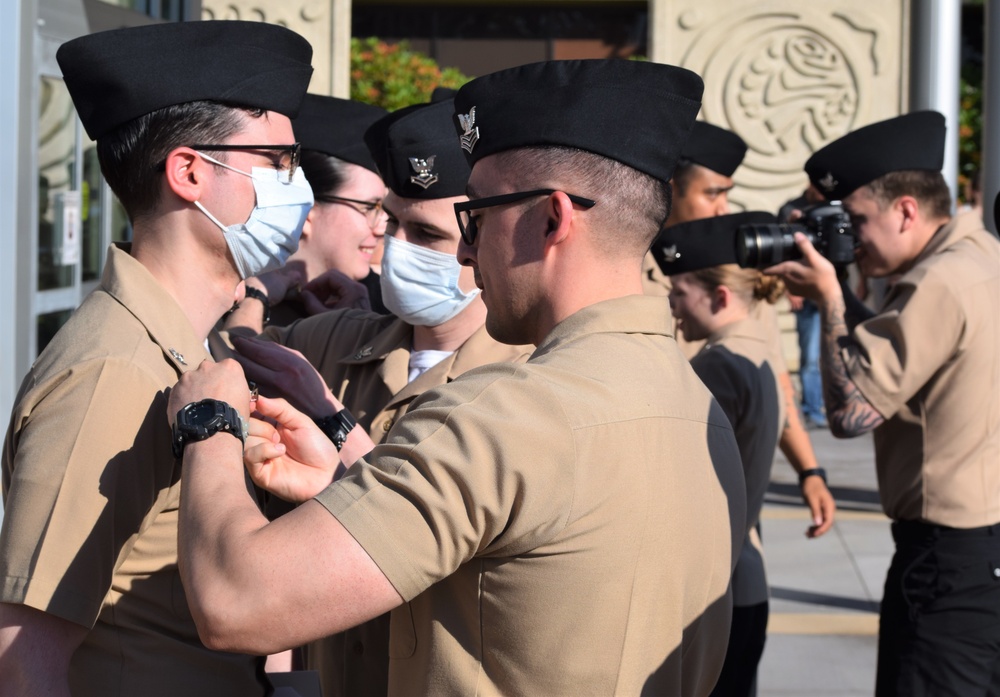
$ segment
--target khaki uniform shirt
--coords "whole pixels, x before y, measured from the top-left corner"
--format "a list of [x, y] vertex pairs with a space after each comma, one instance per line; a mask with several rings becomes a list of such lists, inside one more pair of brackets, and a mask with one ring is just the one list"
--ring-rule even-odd
[[719, 402], [732, 424], [740, 451], [746, 483], [747, 499], [747, 534], [733, 578], [734, 605], [742, 607], [767, 602], [768, 594], [763, 558], [757, 545], [752, 543], [750, 534], [757, 525], [768, 485], [776, 448], [784, 420], [784, 403], [773, 364], [769, 329], [756, 320], [746, 319], [726, 326], [709, 336], [706, 345], [691, 361], [694, 370]]
[[887, 420], [874, 431], [879, 491], [886, 515], [897, 520], [920, 520], [963, 529], [1000, 523], [1000, 243], [983, 228], [982, 221], [973, 213], [956, 217], [937, 232], [912, 266], [891, 288], [878, 315], [860, 324], [851, 335], [853, 340], [841, 351], [850, 377], [867, 400]]
[[20, 387], [4, 446], [2, 467], [5, 513], [0, 541], [0, 600], [32, 607], [91, 629], [70, 662], [70, 685], [73, 696], [263, 695], [265, 685], [257, 676], [257, 658], [210, 651], [200, 643], [176, 566], [180, 463], [172, 457], [165, 391], [185, 372], [210, 357], [177, 303], [128, 252], [112, 247], [100, 286], [83, 303], [40, 356]]
[[[355, 416], [376, 443], [381, 442], [393, 425], [407, 410], [414, 399], [427, 390], [450, 382], [466, 371], [492, 363], [526, 361], [533, 347], [505, 345], [495, 342], [482, 326], [456, 351], [408, 384], [409, 364], [413, 332], [411, 326], [396, 317], [351, 310], [329, 312], [285, 328], [268, 327], [265, 336], [299, 351], [315, 366], [340, 400]], [[345, 632], [310, 643], [305, 650], [306, 668], [319, 671], [324, 697], [384, 697], [388, 689], [389, 661], [389, 618], [387, 614]]]
[[728, 420], [677, 349], [657, 299], [630, 296], [588, 306], [554, 327], [526, 364], [496, 364], [472, 371], [421, 396], [376, 449], [317, 497], [363, 546], [406, 602], [392, 612], [390, 694], [533, 695], [624, 694], [705, 695], [714, 684], [723, 663], [731, 611], [730, 576], [745, 529], [745, 494], [738, 450]]

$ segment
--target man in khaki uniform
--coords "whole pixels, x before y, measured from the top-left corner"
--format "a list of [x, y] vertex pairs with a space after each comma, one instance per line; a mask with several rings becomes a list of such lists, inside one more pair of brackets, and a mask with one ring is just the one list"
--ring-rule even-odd
[[[171, 451], [166, 391], [183, 372], [210, 358], [205, 341], [213, 325], [239, 295], [241, 272], [259, 273], [268, 267], [247, 250], [262, 239], [256, 220], [270, 221], [265, 237], [293, 248], [313, 195], [300, 173], [295, 175], [290, 116], [294, 116], [312, 73], [310, 44], [286, 28], [250, 22], [193, 22], [117, 30], [83, 37], [62, 45], [56, 55], [84, 127], [96, 142], [103, 172], [134, 224], [134, 244], [111, 247], [101, 283], [41, 354], [21, 386], [4, 445], [2, 466], [5, 513], [0, 541], [0, 693], [19, 695], [263, 695], [267, 687], [256, 657], [210, 651], [200, 642], [176, 567], [180, 464]], [[225, 236], [205, 211], [232, 225]]]
[[[538, 345], [528, 363], [484, 366], [420, 396], [378, 447], [322, 491], [316, 485], [329, 478], [335, 449], [307, 417], [283, 403], [261, 398], [256, 407], [279, 424], [255, 421], [247, 462], [254, 479], [302, 505], [270, 524], [241, 489], [241, 447], [235, 438], [209, 438], [186, 446], [182, 509], [182, 568], [197, 622], [215, 646], [267, 652], [341, 629], [392, 608], [389, 694], [708, 694], [722, 665], [731, 608], [729, 580], [743, 534], [745, 498], [739, 455], [729, 422], [676, 347], [658, 299], [642, 297], [638, 269], [670, 205], [664, 187], [699, 106], [702, 80], [689, 71], [659, 64], [609, 60], [536, 63], [473, 80], [455, 97], [461, 140], [473, 165], [466, 203], [455, 204], [463, 224], [459, 260], [472, 268], [487, 308], [486, 329], [499, 342]], [[209, 395], [248, 410], [248, 394], [237, 364], [206, 364], [174, 386], [169, 409]]]
[[[391, 239], [381, 283], [391, 285], [386, 295], [407, 318], [350, 310], [335, 310], [283, 327], [268, 327], [265, 337], [301, 352], [376, 444], [382, 440], [415, 399], [427, 390], [450, 382], [469, 370], [488, 364], [527, 360], [533, 347], [504, 345], [491, 338], [484, 327], [486, 310], [469, 267], [461, 267], [455, 258], [461, 240], [452, 205], [469, 199], [464, 195], [470, 170], [452, 126], [453, 99], [394, 112], [372, 126], [367, 139], [376, 162], [391, 190], [384, 204], [391, 217], [387, 232]], [[387, 695], [389, 670], [389, 614], [307, 646], [305, 667], [319, 671], [325, 697]], [[332, 416], [334, 409], [312, 385], [300, 383], [282, 362], [288, 359], [264, 346], [235, 339], [245, 354], [241, 360], [248, 377], [316, 419]], [[433, 290], [437, 267], [450, 268], [459, 293], [451, 293], [450, 309], [432, 319], [427, 312], [446, 304], [446, 290], [454, 281], [439, 282], [436, 301], [408, 312], [394, 301], [414, 291], [407, 284], [428, 279], [419, 293]], [[398, 249], [412, 245], [418, 255], [407, 276], [399, 273]], [[411, 160], [429, 163], [422, 181]]]
[[860, 128], [816, 152], [805, 165], [811, 180], [831, 200], [842, 200], [858, 236], [857, 264], [867, 277], [897, 277], [877, 314], [857, 323], [845, 309], [845, 298], [832, 266], [799, 234], [796, 240], [805, 257], [802, 262], [786, 262], [768, 270], [782, 276], [794, 292], [816, 299], [822, 316], [821, 368], [828, 416], [833, 434], [846, 438], [873, 431], [880, 497], [892, 524], [896, 550], [887, 576], [882, 604], [876, 694], [881, 695], [949, 694], [960, 695], [995, 694], [1000, 687], [1000, 398], [1000, 245], [974, 213], [950, 219], [951, 196], [942, 176], [946, 131], [944, 118], [936, 112], [917, 112]]

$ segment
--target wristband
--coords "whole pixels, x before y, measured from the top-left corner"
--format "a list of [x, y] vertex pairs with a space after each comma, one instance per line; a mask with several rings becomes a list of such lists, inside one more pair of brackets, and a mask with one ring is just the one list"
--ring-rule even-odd
[[825, 469], [818, 467], [800, 472], [798, 476], [800, 487], [804, 484], [806, 479], [812, 476], [817, 476], [821, 478], [826, 485], [827, 481], [827, 477]]
[[252, 298], [261, 302], [263, 306], [263, 323], [268, 324], [270, 317], [270, 306], [268, 298], [266, 294], [259, 290], [249, 286], [245, 286], [245, 298]]
[[314, 420], [317, 425], [327, 436], [334, 444], [339, 453], [345, 443], [350, 432], [357, 424], [355, 417], [345, 408], [335, 414]]

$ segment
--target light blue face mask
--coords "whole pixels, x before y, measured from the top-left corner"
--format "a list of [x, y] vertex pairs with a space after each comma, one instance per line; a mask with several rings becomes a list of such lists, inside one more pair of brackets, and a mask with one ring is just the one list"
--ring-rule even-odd
[[304, 222], [314, 202], [312, 190], [301, 168], [297, 169], [291, 183], [287, 178], [287, 172], [270, 168], [253, 167], [251, 174], [235, 168], [199, 152], [202, 158], [217, 165], [251, 178], [256, 196], [256, 203], [246, 223], [225, 226], [196, 200], [195, 205], [221, 229], [242, 279], [280, 268], [297, 249]]
[[409, 324], [423, 326], [437, 326], [457, 316], [479, 293], [478, 289], [467, 292], [460, 289], [458, 284], [461, 267], [455, 255], [435, 251], [385, 235], [380, 281], [383, 301], [388, 310]]

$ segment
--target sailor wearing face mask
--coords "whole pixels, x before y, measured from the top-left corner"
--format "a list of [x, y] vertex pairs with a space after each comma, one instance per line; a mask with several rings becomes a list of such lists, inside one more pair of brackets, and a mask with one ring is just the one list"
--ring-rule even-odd
[[[381, 279], [383, 301], [394, 315], [380, 315], [358, 310], [335, 310], [304, 319], [283, 328], [269, 327], [263, 337], [299, 351], [315, 366], [337, 398], [378, 444], [417, 396], [472, 369], [489, 363], [525, 361], [534, 347], [498, 344], [485, 331], [486, 308], [474, 281], [471, 267], [459, 265], [456, 256], [461, 236], [452, 204], [466, 200], [465, 191], [470, 169], [453, 131], [453, 99], [437, 103], [410, 107], [385, 116], [368, 130], [364, 138], [389, 188], [383, 207], [388, 215]], [[320, 671], [324, 696], [387, 694], [389, 621], [388, 615], [306, 647], [306, 667]], [[335, 410], [309, 382], [295, 357], [272, 343], [233, 337], [248, 378], [256, 381], [265, 393], [280, 395], [314, 418], [333, 417]], [[326, 420], [332, 430], [340, 427], [336, 419]]]

